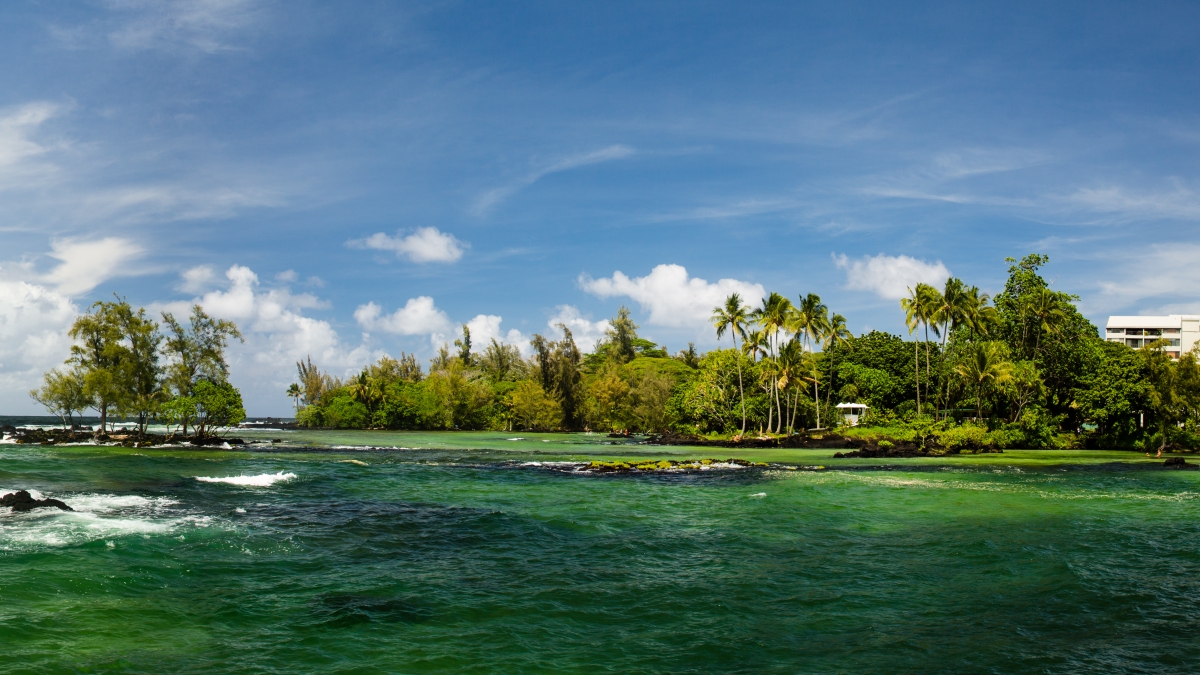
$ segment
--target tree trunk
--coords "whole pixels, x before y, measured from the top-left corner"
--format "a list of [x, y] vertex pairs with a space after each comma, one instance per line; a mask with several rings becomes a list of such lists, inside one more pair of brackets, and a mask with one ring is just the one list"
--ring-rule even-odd
[[[929, 350], [928, 331], [929, 325], [926, 321], [925, 328], [925, 333], [926, 341], [925, 339], [926, 371], [926, 400], [929, 401], [929, 387], [931, 383], [930, 370], [930, 361]], [[936, 406], [935, 408], [935, 418], [936, 416]]]
[[820, 418], [819, 401], [819, 383], [814, 381], [814, 403], [816, 410], [816, 428], [819, 429], [821, 428]]
[[919, 368], [919, 342], [914, 338], [914, 358], [915, 372], [916, 394], [916, 399], [917, 415], [921, 413], [920, 391]]
[[744, 393], [740, 353], [737, 348], [736, 331], [736, 326], [735, 330], [732, 334], [735, 351], [735, 357], [737, 360], [739, 383], [739, 389], [742, 417], [741, 436], [745, 436], [746, 422], [746, 414], [744, 398]]

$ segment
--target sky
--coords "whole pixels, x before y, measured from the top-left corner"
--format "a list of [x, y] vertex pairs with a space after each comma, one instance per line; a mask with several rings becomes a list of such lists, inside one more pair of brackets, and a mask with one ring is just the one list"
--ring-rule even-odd
[[118, 295], [155, 313], [185, 314], [194, 303], [239, 325], [246, 339], [230, 348], [231, 373], [252, 415], [288, 415], [297, 359], [344, 376], [383, 354], [414, 353], [424, 361], [468, 323], [476, 345], [493, 338], [520, 346], [564, 322], [589, 347], [621, 305], [629, 306], [642, 335], [676, 350], [718, 346], [707, 315], [730, 292], [755, 302], [766, 293], [819, 294], [856, 334], [875, 329], [906, 334], [898, 301], [908, 286], [957, 276], [991, 294], [1003, 288], [1007, 257], [1047, 253], [1045, 276], [1099, 326], [1109, 314], [1200, 313], [1200, 40], [1200, 6], [1193, 3], [812, 3], [310, 2], [306, 0], [12, 0], [0, 9], [0, 413], [37, 413], [26, 392], [69, 354], [69, 324], [92, 303]]

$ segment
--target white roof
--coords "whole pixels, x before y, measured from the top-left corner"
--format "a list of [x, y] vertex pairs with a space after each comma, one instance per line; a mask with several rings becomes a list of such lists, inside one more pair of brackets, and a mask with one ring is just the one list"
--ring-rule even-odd
[[870, 407], [864, 404], [854, 403], [838, 403], [835, 407], [839, 409], [856, 408], [868, 409]]
[[1107, 328], [1181, 328], [1183, 319], [1196, 320], [1200, 317], [1193, 315], [1169, 315], [1167, 316], [1110, 316], [1107, 323]]

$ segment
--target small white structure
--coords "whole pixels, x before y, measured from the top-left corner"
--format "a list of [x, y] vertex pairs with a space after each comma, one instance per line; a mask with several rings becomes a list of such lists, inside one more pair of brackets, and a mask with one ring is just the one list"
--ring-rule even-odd
[[1106, 325], [1105, 336], [1106, 340], [1125, 344], [1135, 349], [1159, 340], [1166, 340], [1164, 351], [1174, 359], [1178, 359], [1180, 354], [1190, 351], [1200, 338], [1200, 315], [1169, 315], [1167, 316], [1110, 316]]
[[858, 403], [840, 403], [835, 406], [839, 411], [842, 417], [843, 423], [848, 426], [855, 426], [859, 423], [859, 419], [864, 415], [869, 408], [867, 405]]

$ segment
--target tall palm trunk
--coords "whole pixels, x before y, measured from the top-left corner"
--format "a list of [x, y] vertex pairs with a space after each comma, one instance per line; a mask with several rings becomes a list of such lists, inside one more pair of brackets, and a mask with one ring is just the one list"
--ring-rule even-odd
[[929, 345], [928, 334], [929, 324], [927, 320], [925, 323], [925, 345], [926, 367], [926, 380], [925, 387], [926, 401], [930, 402], [929, 390], [931, 383]]
[[800, 389], [798, 386], [794, 398], [794, 404], [792, 408], [792, 412], [789, 424], [789, 427], [794, 431], [795, 420], [796, 414], [798, 410], [798, 401], [800, 394]]
[[741, 436], [745, 436], [746, 423], [747, 419], [746, 414], [742, 373], [741, 360], [741, 352], [737, 349], [736, 326], [732, 334], [735, 351], [735, 357], [737, 360], [739, 385], [739, 389], [742, 417]]
[[917, 413], [919, 416], [921, 409], [920, 385], [919, 372], [919, 341], [914, 338], [914, 358], [915, 372], [916, 394], [916, 401]]

